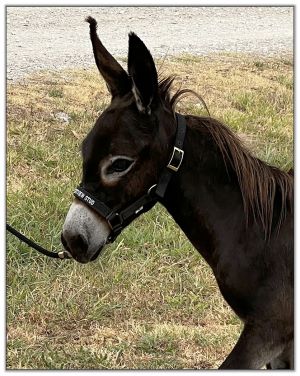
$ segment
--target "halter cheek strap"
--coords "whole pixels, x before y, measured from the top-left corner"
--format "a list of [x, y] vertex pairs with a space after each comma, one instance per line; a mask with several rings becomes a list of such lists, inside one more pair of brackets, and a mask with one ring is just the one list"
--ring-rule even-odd
[[105, 218], [111, 229], [111, 232], [108, 238], [108, 242], [113, 242], [123, 229], [137, 217], [151, 209], [158, 201], [164, 197], [173, 174], [177, 172], [182, 163], [184, 155], [183, 147], [186, 131], [186, 122], [184, 117], [180, 114], [176, 113], [176, 119], [177, 127], [175, 141], [171, 156], [167, 166], [163, 170], [158, 180], [158, 183], [149, 188], [146, 194], [145, 194], [132, 203], [120, 210], [117, 208], [112, 209], [103, 202], [99, 200], [81, 186], [77, 187], [74, 192], [74, 196], [96, 212], [101, 216]]

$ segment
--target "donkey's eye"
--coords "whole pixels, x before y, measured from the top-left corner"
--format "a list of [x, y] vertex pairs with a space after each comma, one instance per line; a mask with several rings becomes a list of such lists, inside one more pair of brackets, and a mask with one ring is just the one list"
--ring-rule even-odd
[[112, 185], [116, 184], [119, 180], [129, 172], [137, 160], [126, 156], [120, 155], [116, 156], [110, 156], [110, 157], [103, 160], [100, 166], [100, 171], [102, 182], [107, 185]]
[[120, 158], [116, 160], [109, 166], [109, 167], [107, 171], [109, 173], [119, 172], [123, 172], [125, 171], [132, 165], [133, 161], [131, 160]]

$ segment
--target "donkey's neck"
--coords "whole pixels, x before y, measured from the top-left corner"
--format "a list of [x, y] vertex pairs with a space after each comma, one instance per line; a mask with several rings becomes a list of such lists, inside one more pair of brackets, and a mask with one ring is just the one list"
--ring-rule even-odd
[[221, 154], [206, 130], [188, 127], [184, 147], [185, 154], [183, 162], [178, 172], [174, 174], [162, 203], [192, 243], [200, 252], [209, 264], [213, 264], [214, 251], [225, 246], [226, 239], [234, 239], [236, 230], [245, 228], [245, 219], [241, 192], [234, 174], [229, 177]]

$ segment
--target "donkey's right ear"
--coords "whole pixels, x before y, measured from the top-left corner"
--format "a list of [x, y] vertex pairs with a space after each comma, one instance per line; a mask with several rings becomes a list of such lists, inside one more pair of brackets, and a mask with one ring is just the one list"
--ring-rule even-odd
[[128, 70], [129, 74], [131, 77], [133, 86], [132, 89], [139, 111], [149, 114], [151, 113], [151, 107], [158, 95], [158, 80], [156, 68], [152, 57], [149, 51], [145, 45], [137, 35], [131, 32], [129, 35]]
[[90, 36], [93, 48], [94, 55], [97, 66], [107, 85], [112, 97], [121, 96], [130, 92], [131, 88], [131, 81], [128, 75], [125, 71], [112, 55], [108, 51], [104, 46], [98, 37], [97, 32], [97, 23], [95, 19], [89, 16], [85, 19], [90, 25]]

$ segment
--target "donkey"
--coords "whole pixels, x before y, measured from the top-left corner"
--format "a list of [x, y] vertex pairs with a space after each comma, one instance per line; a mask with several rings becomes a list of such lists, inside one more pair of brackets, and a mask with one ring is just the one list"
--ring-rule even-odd
[[104, 47], [97, 34], [97, 23], [91, 16], [85, 20], [90, 24], [90, 35], [96, 64], [106, 83], [112, 97], [110, 105], [100, 116], [82, 143], [83, 170], [81, 184], [75, 192], [75, 198], [66, 217], [61, 236], [62, 243], [76, 261], [83, 263], [95, 260], [105, 245], [115, 239], [122, 229], [141, 213], [150, 209], [158, 201], [165, 207], [212, 269], [222, 295], [245, 325], [234, 348], [219, 368], [228, 369], [293, 368], [293, 176], [254, 157], [225, 125], [211, 117], [185, 116], [175, 113], [175, 105], [185, 90], [177, 91], [172, 97], [170, 90], [174, 78], [170, 77], [159, 80], [154, 61], [149, 51], [136, 34], [129, 33], [128, 74]]

